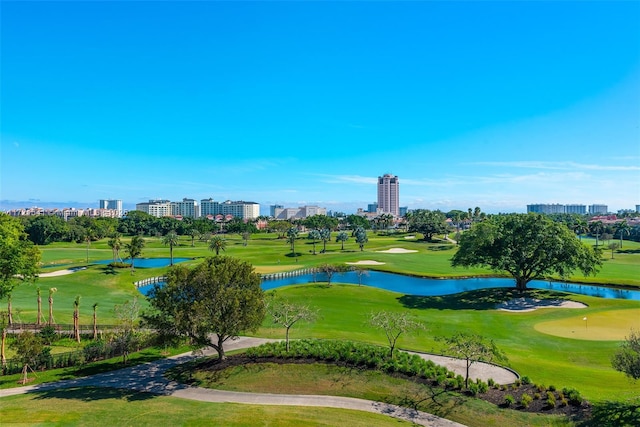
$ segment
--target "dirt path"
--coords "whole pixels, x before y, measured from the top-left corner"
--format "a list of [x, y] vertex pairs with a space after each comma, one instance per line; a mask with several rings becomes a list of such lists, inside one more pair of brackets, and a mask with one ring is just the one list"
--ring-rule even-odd
[[[412, 422], [419, 425], [437, 427], [464, 427], [463, 425], [423, 412], [384, 403], [361, 399], [331, 396], [231, 392], [190, 386], [166, 379], [163, 373], [168, 369], [199, 357], [189, 353], [175, 356], [144, 364], [83, 378], [0, 390], [0, 397], [64, 388], [81, 387], [107, 387], [132, 390], [207, 402], [221, 402], [268, 405], [313, 406], [360, 410], [385, 415]], [[513, 382], [517, 377], [508, 370], [487, 364], [475, 364], [478, 368], [471, 376], [477, 375], [484, 379], [492, 378], [497, 382]], [[225, 352], [252, 347], [274, 340], [246, 337], [241, 337], [225, 344]], [[420, 353], [415, 353], [457, 372], [462, 365], [464, 376], [464, 361]], [[204, 353], [211, 354], [212, 350]]]

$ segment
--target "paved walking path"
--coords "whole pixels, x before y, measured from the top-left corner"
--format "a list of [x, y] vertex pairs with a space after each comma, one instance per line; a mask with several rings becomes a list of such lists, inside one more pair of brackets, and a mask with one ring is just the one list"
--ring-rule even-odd
[[[409, 421], [422, 426], [443, 427], [464, 427], [463, 425], [427, 413], [389, 404], [361, 399], [332, 396], [255, 393], [236, 392], [194, 387], [172, 381], [164, 377], [164, 373], [167, 369], [197, 358], [191, 352], [144, 364], [83, 378], [0, 390], [0, 397], [64, 388], [81, 387], [107, 387], [131, 390], [207, 402], [220, 402], [266, 405], [315, 406], [358, 410], [381, 414]], [[241, 337], [225, 344], [225, 352], [259, 345], [272, 340], [257, 338]], [[491, 371], [491, 377], [498, 382], [499, 372], [504, 369], [488, 364], [483, 375]], [[441, 362], [461, 362], [464, 368], [464, 361], [417, 353], [424, 358], [442, 358]], [[451, 368], [444, 363], [434, 360], [434, 362]]]

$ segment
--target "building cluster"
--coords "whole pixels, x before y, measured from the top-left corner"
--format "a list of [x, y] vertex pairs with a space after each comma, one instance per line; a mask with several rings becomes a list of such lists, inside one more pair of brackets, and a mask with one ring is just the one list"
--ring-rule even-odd
[[303, 206], [295, 208], [286, 208], [282, 205], [270, 205], [270, 216], [275, 219], [284, 220], [299, 219], [303, 219], [311, 216], [318, 215], [327, 215], [327, 209], [316, 206]]
[[586, 205], [578, 204], [531, 204], [527, 206], [527, 213], [559, 214], [573, 214], [586, 215], [587, 213], [593, 215], [600, 215], [608, 213], [608, 206], [601, 204]]
[[195, 219], [203, 217], [213, 219], [220, 216], [225, 217], [235, 217], [248, 220], [256, 219], [260, 214], [260, 205], [254, 202], [240, 201], [232, 201], [228, 200], [223, 202], [214, 201], [212, 198], [206, 199], [202, 199], [199, 203], [196, 199], [183, 198], [183, 200], [174, 202], [167, 200], [158, 199], [136, 204], [136, 210], [141, 211], [156, 217], [163, 217], [168, 216], [178, 218], [190, 217]]
[[[158, 199], [136, 204], [136, 209], [155, 217], [194, 218], [206, 218], [214, 220], [237, 218], [245, 220], [256, 220], [260, 215], [260, 205], [255, 202], [229, 200], [220, 203], [211, 198], [199, 200], [184, 198], [180, 201]], [[383, 214], [388, 214], [399, 220], [407, 214], [408, 208], [400, 206], [400, 185], [398, 177], [387, 173], [377, 178], [377, 202], [369, 204], [366, 209], [359, 208], [355, 214], [371, 219]], [[78, 208], [49, 209], [36, 207], [6, 211], [11, 216], [56, 215], [66, 220], [79, 216], [119, 218], [125, 216], [122, 200], [104, 200], [99, 200], [98, 208], [76, 209]], [[603, 204], [584, 205], [580, 204], [528, 204], [527, 212], [550, 214], [608, 215], [608, 206]], [[286, 207], [282, 205], [270, 205], [270, 217], [280, 220], [302, 219], [316, 215], [327, 215], [327, 208], [315, 206]], [[640, 212], [640, 205], [635, 205], [635, 212]]]
[[121, 200], [99, 200], [99, 208], [88, 208], [84, 209], [70, 208], [45, 208], [35, 207], [19, 209], [14, 209], [6, 212], [11, 216], [17, 217], [22, 216], [32, 216], [47, 215], [60, 217], [66, 221], [72, 218], [83, 216], [95, 218], [105, 217], [112, 218], [121, 218], [125, 213], [123, 210]]

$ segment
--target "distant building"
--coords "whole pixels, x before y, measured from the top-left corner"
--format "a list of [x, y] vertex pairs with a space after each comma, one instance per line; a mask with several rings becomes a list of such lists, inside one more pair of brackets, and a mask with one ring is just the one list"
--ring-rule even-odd
[[122, 200], [111, 199], [109, 200], [105, 199], [101, 199], [100, 201], [99, 199], [99, 204], [98, 208], [100, 209], [104, 209], [113, 210], [117, 211], [117, 216], [115, 217], [122, 217], [123, 213], [123, 207]]
[[171, 216], [177, 216], [195, 218], [200, 218], [200, 207], [197, 201], [193, 199], [183, 198], [183, 200], [178, 202], [171, 202]]
[[388, 213], [399, 217], [399, 180], [397, 176], [389, 174], [386, 174], [378, 178], [377, 190], [378, 196], [378, 209], [383, 213]]
[[282, 209], [285, 207], [282, 205], [270, 205], [270, 216], [275, 218], [276, 214], [275, 216], [276, 209]]
[[594, 204], [593, 205], [589, 205], [589, 214], [595, 215], [604, 214], [608, 213], [608, 205]]
[[149, 202], [141, 203], [136, 204], [136, 210], [144, 212], [152, 216], [156, 217], [160, 217], [171, 216], [171, 202], [168, 200], [156, 199], [154, 200], [149, 200]]
[[577, 204], [573, 204], [569, 205], [565, 205], [565, 213], [570, 214], [574, 214], [585, 215], [587, 212], [587, 208], [585, 205]]
[[311, 216], [318, 215], [327, 215], [327, 209], [316, 206], [304, 206], [296, 208], [275, 208], [273, 217], [276, 219], [288, 220], [291, 219], [303, 219]]
[[560, 213], [560, 214], [565, 213], [565, 206], [561, 204], [532, 204], [527, 206], [527, 212], [530, 213], [555, 214]]
[[200, 212], [201, 216], [205, 217], [221, 215], [226, 216], [230, 215], [231, 216], [243, 219], [255, 219], [260, 216], [260, 206], [258, 203], [245, 201], [232, 201], [228, 200], [221, 203], [209, 198], [200, 201]]
[[408, 211], [408, 207], [399, 207], [399, 216], [401, 217], [405, 217], [407, 215]]
[[635, 209], [637, 213], [640, 213], [640, 205], [635, 205]]
[[370, 203], [372, 204], [368, 204], [367, 211], [367, 212], [372, 213], [377, 213], [378, 207], [378, 203]]

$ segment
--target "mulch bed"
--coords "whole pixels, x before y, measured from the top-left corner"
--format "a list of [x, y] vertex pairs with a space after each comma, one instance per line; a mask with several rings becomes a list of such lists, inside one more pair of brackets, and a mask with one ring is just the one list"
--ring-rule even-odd
[[[474, 398], [482, 399], [499, 407], [534, 413], [562, 415], [569, 417], [575, 420], [588, 420], [591, 416], [591, 406], [589, 402], [585, 401], [580, 405], [567, 404], [563, 405], [558, 391], [553, 392], [557, 404], [553, 407], [547, 406], [547, 391], [539, 392], [534, 384], [524, 384], [519, 386], [509, 385], [501, 388], [490, 388], [486, 393], [478, 394]], [[242, 365], [259, 363], [292, 364], [330, 363], [334, 365], [361, 369], [365, 369], [360, 366], [355, 366], [342, 362], [328, 362], [316, 359], [302, 358], [287, 358], [271, 357], [257, 358], [249, 357], [243, 354], [229, 356], [224, 360], [219, 362], [215, 359], [211, 359], [195, 364], [197, 370], [220, 371], [228, 368]], [[389, 375], [432, 386], [437, 385], [431, 380], [413, 377], [396, 373]], [[521, 396], [526, 393], [533, 397], [538, 393], [541, 398], [532, 400], [526, 408], [520, 404]], [[515, 404], [509, 406], [504, 402], [507, 395], [514, 396]], [[464, 393], [459, 390], [450, 390]]]

